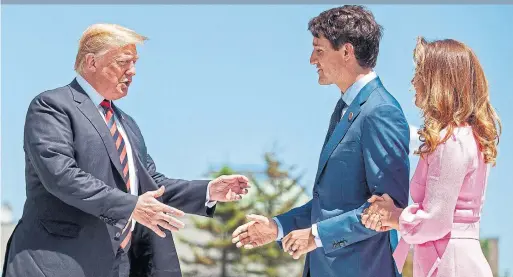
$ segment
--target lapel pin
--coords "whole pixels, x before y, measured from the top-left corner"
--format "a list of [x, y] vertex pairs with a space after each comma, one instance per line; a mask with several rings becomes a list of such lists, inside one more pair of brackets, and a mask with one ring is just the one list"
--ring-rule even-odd
[[353, 112], [350, 112], [348, 117], [348, 121], [352, 121], [353, 117]]

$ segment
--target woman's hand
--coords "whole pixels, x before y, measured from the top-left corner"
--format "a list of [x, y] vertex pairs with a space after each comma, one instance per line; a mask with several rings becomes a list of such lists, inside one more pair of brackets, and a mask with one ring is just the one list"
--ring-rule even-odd
[[361, 219], [362, 224], [367, 228], [380, 232], [384, 232], [393, 229], [399, 229], [399, 217], [402, 211], [402, 209], [396, 207], [392, 198], [387, 194], [383, 194], [383, 196], [374, 195], [367, 201], [372, 204], [363, 212]]

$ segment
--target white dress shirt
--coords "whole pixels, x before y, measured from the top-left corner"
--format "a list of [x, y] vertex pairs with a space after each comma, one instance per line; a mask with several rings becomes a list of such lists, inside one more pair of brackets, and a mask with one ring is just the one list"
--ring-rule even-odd
[[[342, 110], [341, 117], [343, 117], [348, 108], [364, 86], [377, 77], [377, 75], [373, 70], [371, 72], [365, 75], [350, 86], [344, 94], [343, 92], [341, 96], [346, 105]], [[319, 237], [318, 233], [317, 224], [312, 224], [312, 233], [314, 237], [317, 247], [322, 247], [322, 242]], [[282, 226], [277, 217], [273, 217], [278, 227], [278, 234], [277, 241], [281, 240], [284, 236]]]
[[[130, 193], [133, 195], [138, 196], [138, 181], [137, 174], [135, 174], [135, 167], [132, 150], [130, 143], [122, 124], [118, 123], [120, 122], [115, 113], [114, 114], [114, 119], [116, 123], [117, 128], [125, 143], [127, 155], [129, 171], [129, 177], [131, 185], [130, 188]], [[99, 113], [104, 120], [106, 124], [104, 113], [104, 108], [100, 104], [105, 98], [98, 93], [81, 75], [77, 75], [76, 79], [78, 83], [87, 94], [95, 105]], [[216, 204], [216, 201], [209, 201], [209, 185], [207, 189], [206, 200], [205, 205], [211, 208]], [[131, 230], [134, 230], [136, 221], [132, 218], [132, 225]]]

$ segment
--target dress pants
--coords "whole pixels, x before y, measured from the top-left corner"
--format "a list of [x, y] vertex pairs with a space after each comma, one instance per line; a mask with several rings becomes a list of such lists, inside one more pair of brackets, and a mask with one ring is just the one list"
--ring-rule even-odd
[[129, 260], [128, 253], [123, 250], [120, 248], [117, 253], [116, 256], [114, 263], [111, 277], [129, 277], [130, 271], [130, 265]]

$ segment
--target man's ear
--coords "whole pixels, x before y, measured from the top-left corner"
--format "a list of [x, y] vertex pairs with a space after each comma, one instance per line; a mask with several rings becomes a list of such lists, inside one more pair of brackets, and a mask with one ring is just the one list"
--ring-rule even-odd
[[354, 48], [352, 44], [350, 43], [344, 43], [339, 50], [340, 51], [342, 52], [342, 55], [344, 59], [346, 62], [352, 57], [354, 57]]
[[97, 67], [97, 61], [95, 55], [91, 53], [89, 53], [85, 55], [84, 60], [84, 70], [91, 72], [95, 72]]

